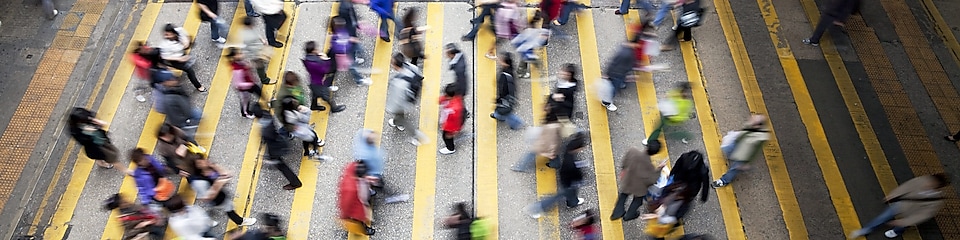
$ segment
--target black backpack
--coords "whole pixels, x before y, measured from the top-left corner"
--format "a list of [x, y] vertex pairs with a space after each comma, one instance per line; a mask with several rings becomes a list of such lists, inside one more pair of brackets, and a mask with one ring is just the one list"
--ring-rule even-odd
[[[422, 89], [423, 81], [425, 77], [413, 69], [409, 69], [415, 74], [412, 76], [405, 76], [402, 78], [409, 83], [409, 89], [412, 93], [412, 95], [407, 97], [409, 102], [415, 102], [420, 96]], [[405, 63], [404, 67], [408, 68], [411, 66], [405, 66], [410, 63]]]

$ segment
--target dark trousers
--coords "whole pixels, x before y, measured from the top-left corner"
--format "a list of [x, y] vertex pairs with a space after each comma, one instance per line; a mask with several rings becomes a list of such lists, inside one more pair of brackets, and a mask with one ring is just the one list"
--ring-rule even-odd
[[564, 25], [569, 21], [570, 15], [572, 12], [580, 10], [587, 9], [587, 6], [581, 3], [575, 3], [565, 2], [567, 3], [563, 3], [560, 14], [557, 21], [562, 25]]
[[669, 37], [668, 44], [675, 44], [674, 42], [679, 40], [679, 37], [682, 33], [683, 37], [683, 41], [691, 41], [692, 39], [692, 29], [691, 27], [687, 27], [677, 26], [677, 28], [674, 33]]
[[809, 39], [811, 43], [819, 43], [820, 40], [822, 36], [827, 29], [827, 28], [831, 26], [835, 20], [835, 18], [829, 16], [824, 14], [825, 15], [821, 15], [821, 17], [814, 31]]
[[499, 4], [485, 4], [478, 7], [482, 9], [479, 15], [471, 20], [473, 26], [470, 32], [462, 38], [466, 38], [474, 40], [480, 27], [483, 23], [485, 18], [489, 16], [491, 24], [494, 20], [494, 16], [493, 13], [495, 9], [499, 7]]
[[275, 166], [289, 183], [289, 185], [297, 188], [302, 186], [302, 183], [295, 172], [281, 159], [277, 157], [276, 161], [278, 162]]
[[194, 86], [194, 87], [198, 89], [202, 87], [202, 84], [200, 83], [192, 66], [187, 66], [186, 62], [173, 61], [169, 61], [167, 62], [171, 65], [169, 66], [179, 70], [180, 70], [187, 74], [188, 78]]
[[312, 98], [311, 106], [315, 107], [320, 106], [317, 100], [319, 98], [328, 103], [332, 107], [336, 106], [334, 101], [332, 100], [330, 91], [329, 87], [321, 85], [311, 84], [310, 86]]
[[456, 134], [451, 132], [445, 131], [443, 131], [443, 140], [447, 149], [453, 151], [451, 150], [455, 150], [454, 140]]
[[244, 219], [238, 214], [233, 210], [229, 210], [231, 211], [227, 211], [226, 214], [231, 221], [238, 225], [242, 224], [242, 223]]
[[281, 26], [287, 18], [287, 15], [282, 11], [276, 14], [270, 15], [262, 15], [264, 20], [265, 32], [268, 43], [272, 44], [277, 43], [276, 38], [276, 32]]

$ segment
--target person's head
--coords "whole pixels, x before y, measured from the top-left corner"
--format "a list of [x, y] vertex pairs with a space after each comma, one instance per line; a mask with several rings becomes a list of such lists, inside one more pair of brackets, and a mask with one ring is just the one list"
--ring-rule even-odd
[[234, 47], [229, 47], [227, 50], [227, 52], [226, 57], [232, 61], [238, 61], [242, 59], [243, 59], [243, 54], [238, 48]]
[[939, 173], [931, 175], [937, 182], [937, 188], [941, 188], [949, 186], [951, 182], [950, 177], [944, 173]]
[[692, 98], [691, 91], [691, 86], [689, 82], [682, 82], [677, 85], [677, 88], [681, 94], [684, 98]]
[[498, 62], [501, 67], [509, 69], [512, 69], [514, 61], [513, 62], [513, 57], [511, 53], [507, 52], [508, 53], [501, 53], [503, 54], [498, 56]]
[[409, 27], [413, 27], [417, 17], [418, 17], [418, 12], [417, 8], [409, 8], [403, 17], [402, 22], [403, 26]]
[[300, 85], [300, 81], [299, 76], [295, 73], [291, 71], [288, 71], [284, 73], [284, 85], [289, 86], [298, 86]]
[[158, 131], [157, 137], [161, 139], [163, 139], [169, 141], [175, 136], [175, 127], [172, 125], [168, 123], [163, 123], [160, 127]]
[[173, 40], [178, 40], [180, 36], [179, 37], [179, 32], [176, 31], [176, 27], [172, 24], [168, 23], [164, 27], [163, 35], [164, 39]]
[[404, 56], [402, 54], [398, 53], [397, 53], [392, 56], [391, 65], [395, 70], [399, 70], [404, 64], [406, 60]]
[[141, 54], [148, 54], [151, 47], [144, 41], [137, 41], [135, 47], [132, 51], [132, 53]]
[[309, 41], [305, 44], [304, 49], [305, 54], [317, 54], [318, 52], [318, 47], [316, 42], [314, 41]]
[[186, 205], [183, 200], [179, 195], [173, 195], [170, 199], [165, 202], [164, 205], [166, 209], [173, 213], [178, 213], [182, 211], [186, 208]]
[[346, 21], [343, 17], [339, 16], [335, 16], [331, 18], [330, 25], [331, 31], [335, 31], [338, 30], [347, 28]]
[[449, 84], [444, 87], [444, 93], [446, 97], [453, 97], [457, 95], [457, 87], [453, 84]]
[[362, 160], [360, 160], [355, 163], [355, 166], [354, 173], [356, 177], [361, 178], [365, 177], [367, 174], [368, 169], [365, 162]]
[[250, 28], [254, 27], [254, 20], [253, 18], [248, 16], [249, 17], [245, 17], [242, 19], [242, 23], [244, 27]]
[[660, 141], [656, 139], [650, 139], [646, 146], [646, 151], [648, 155], [654, 155], [660, 152], [662, 147]]
[[571, 82], [575, 82], [576, 81], [574, 77], [577, 74], [578, 68], [575, 64], [569, 63], [564, 65], [559, 73], [559, 74], [560, 79], [566, 80]]
[[469, 212], [468, 212], [466, 203], [464, 202], [459, 202], [455, 204], [454, 207], [455, 214], [463, 215], [465, 216], [469, 216]]
[[759, 128], [763, 127], [766, 123], [766, 116], [758, 114], [753, 114], [748, 120], [745, 124], [747, 128]]
[[129, 155], [131, 163], [135, 163], [138, 167], [147, 167], [151, 165], [151, 163], [150, 162], [146, 156], [147, 155], [144, 149], [142, 148], [137, 148], [130, 151]]
[[286, 96], [288, 97], [284, 97], [281, 101], [281, 106], [283, 110], [284, 110], [296, 111], [300, 104], [298, 100], [295, 98], [291, 96]]
[[533, 28], [537, 28], [541, 25], [539, 24], [538, 24], [542, 19], [542, 14], [540, 10], [536, 10], [533, 15], [530, 19], [528, 23], [528, 26]]
[[445, 45], [445, 52], [448, 58], [452, 58], [451, 59], [461, 52], [461, 51], [458, 46], [454, 43], [449, 43]]
[[69, 124], [73, 127], [77, 127], [81, 124], [90, 124], [93, 120], [95, 115], [96, 114], [86, 109], [77, 107], [72, 110], [69, 116]]

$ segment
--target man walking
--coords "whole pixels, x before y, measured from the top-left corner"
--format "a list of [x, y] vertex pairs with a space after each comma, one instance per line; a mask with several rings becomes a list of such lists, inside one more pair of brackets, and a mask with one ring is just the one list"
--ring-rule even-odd
[[906, 182], [895, 189], [885, 197], [885, 202], [889, 205], [886, 209], [862, 228], [851, 233], [848, 237], [853, 239], [870, 234], [879, 227], [885, 224], [894, 227], [883, 234], [889, 238], [896, 238], [904, 232], [906, 227], [913, 226], [927, 221], [936, 216], [937, 212], [944, 207], [944, 197], [940, 189], [947, 187], [950, 183], [949, 177], [941, 172], [937, 174], [917, 177]]
[[405, 61], [405, 57], [401, 53], [396, 53], [392, 58], [391, 63], [392, 67], [396, 74], [391, 78], [388, 91], [387, 100], [386, 111], [394, 116], [387, 121], [389, 125], [403, 131], [410, 127], [413, 135], [409, 142], [415, 145], [420, 145], [423, 140], [426, 140], [426, 136], [418, 128], [418, 124], [411, 123], [407, 118], [406, 114], [415, 108], [415, 104], [419, 98], [420, 92], [422, 86], [423, 76], [420, 69], [416, 66]]
[[265, 34], [269, 45], [279, 49], [284, 45], [276, 40], [276, 32], [286, 20], [287, 16], [283, 10], [284, 4], [282, 0], [250, 0], [253, 7], [263, 17], [265, 29]]
[[832, 25], [843, 27], [849, 16], [859, 12], [860, 0], [833, 0], [829, 6], [822, 12], [820, 19], [811, 37], [802, 40], [803, 43], [814, 46], [818, 46], [821, 37], [828, 27]]
[[763, 146], [770, 137], [768, 131], [765, 127], [766, 117], [759, 115], [753, 115], [747, 123], [744, 129], [738, 132], [731, 133], [737, 135], [733, 143], [724, 152], [730, 162], [728, 171], [719, 179], [711, 183], [711, 186], [715, 188], [726, 186], [733, 181], [738, 173], [748, 168], [748, 164], [757, 157]]

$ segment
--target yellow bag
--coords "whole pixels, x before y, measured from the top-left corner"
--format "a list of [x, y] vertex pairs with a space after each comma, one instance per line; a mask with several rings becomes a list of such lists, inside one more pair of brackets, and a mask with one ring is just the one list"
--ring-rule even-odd
[[659, 223], [658, 219], [655, 218], [648, 220], [647, 225], [645, 231], [646, 234], [657, 238], [663, 238], [673, 230], [675, 224], [663, 224]]
[[193, 142], [188, 142], [184, 145], [187, 147], [187, 152], [199, 155], [202, 159], [207, 159], [207, 150], [204, 148], [192, 143]]

